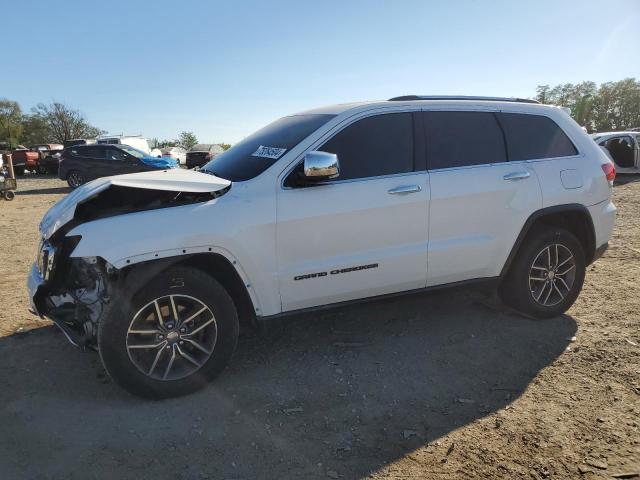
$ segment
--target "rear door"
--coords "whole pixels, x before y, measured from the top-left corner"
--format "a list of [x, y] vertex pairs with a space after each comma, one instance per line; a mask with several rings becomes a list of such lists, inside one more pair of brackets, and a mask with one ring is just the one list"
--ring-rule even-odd
[[101, 145], [91, 145], [93, 146], [88, 146], [78, 149], [78, 150], [84, 158], [83, 165], [86, 169], [85, 173], [88, 178], [99, 178], [108, 175], [107, 170], [107, 165], [105, 157], [105, 148]]
[[496, 113], [491, 111], [424, 111], [424, 117], [427, 159], [431, 188], [428, 261], [428, 285], [432, 286], [498, 275], [525, 221], [542, 203], [540, 190], [535, 172], [523, 161], [508, 162], [505, 138]]
[[313, 186], [301, 187], [292, 182], [300, 165], [288, 172], [277, 194], [277, 244], [278, 278], [284, 311], [420, 288], [426, 285], [428, 206], [429, 196], [428, 175], [420, 161], [424, 153], [414, 154], [414, 129], [414, 113], [403, 112], [371, 115], [344, 126], [329, 139], [311, 149], [337, 154], [341, 172], [339, 178]]

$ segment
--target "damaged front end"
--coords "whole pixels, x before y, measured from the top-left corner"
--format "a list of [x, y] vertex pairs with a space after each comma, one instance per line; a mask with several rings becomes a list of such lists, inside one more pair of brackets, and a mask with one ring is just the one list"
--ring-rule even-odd
[[[40, 249], [38, 266], [34, 266], [43, 280], [31, 298], [35, 312], [50, 319], [60, 328], [71, 343], [82, 348], [95, 348], [98, 324], [104, 310], [111, 299], [112, 291], [118, 280], [119, 271], [99, 257], [74, 258], [68, 256], [69, 243], [77, 242], [77, 237], [69, 237], [64, 244], [56, 248], [46, 241]], [[39, 266], [44, 264], [44, 272]]]
[[[116, 268], [98, 255], [89, 257], [72, 257], [73, 252], [82, 239], [77, 235], [67, 235], [77, 225], [108, 217], [206, 202], [218, 198], [231, 188], [230, 182], [194, 172], [164, 176], [149, 177], [144, 174], [128, 175], [103, 179], [87, 184], [84, 192], [75, 191], [62, 200], [48, 212], [40, 226], [42, 238], [28, 281], [32, 309], [36, 314], [50, 318], [64, 333], [70, 342], [82, 348], [96, 348], [99, 322], [125, 272]], [[126, 242], [126, 232], [113, 232], [114, 240]], [[215, 179], [215, 188], [211, 185], [211, 181], [201, 176]]]

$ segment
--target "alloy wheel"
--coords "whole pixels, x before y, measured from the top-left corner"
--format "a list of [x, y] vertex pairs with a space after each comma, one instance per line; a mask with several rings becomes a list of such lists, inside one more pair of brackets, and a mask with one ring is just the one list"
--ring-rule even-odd
[[574, 255], [565, 245], [555, 243], [545, 247], [536, 255], [529, 272], [529, 286], [531, 294], [535, 302], [546, 307], [552, 307], [563, 301], [571, 291], [575, 280], [576, 266]]
[[83, 178], [79, 173], [73, 172], [68, 176], [68, 181], [70, 185], [74, 188], [76, 188], [82, 185], [83, 183]]
[[211, 357], [217, 340], [217, 323], [211, 310], [199, 299], [185, 295], [167, 295], [156, 299], [143, 306], [134, 316], [127, 331], [126, 346], [129, 358], [139, 371], [152, 378], [163, 381], [176, 380], [191, 375], [201, 368]]

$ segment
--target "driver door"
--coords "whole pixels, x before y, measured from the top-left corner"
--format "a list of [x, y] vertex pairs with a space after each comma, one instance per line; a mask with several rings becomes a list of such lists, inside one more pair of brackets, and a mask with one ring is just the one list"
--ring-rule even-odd
[[427, 268], [427, 235], [429, 190], [428, 175], [415, 152], [413, 112], [381, 114], [360, 119], [345, 127], [324, 143], [311, 149], [337, 154], [340, 165], [340, 176], [313, 186], [296, 186], [291, 180], [301, 166], [288, 173], [277, 193], [277, 242], [278, 278], [283, 311], [288, 311], [425, 287]]

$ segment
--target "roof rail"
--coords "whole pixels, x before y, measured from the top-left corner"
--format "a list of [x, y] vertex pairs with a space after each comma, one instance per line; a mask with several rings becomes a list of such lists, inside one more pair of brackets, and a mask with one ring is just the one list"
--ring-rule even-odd
[[404, 101], [427, 100], [444, 100], [448, 101], [453, 100], [467, 100], [490, 101], [510, 102], [539, 104], [537, 100], [509, 97], [497, 97], [475, 96], [434, 96], [412, 95], [406, 95], [391, 98], [387, 101]]

